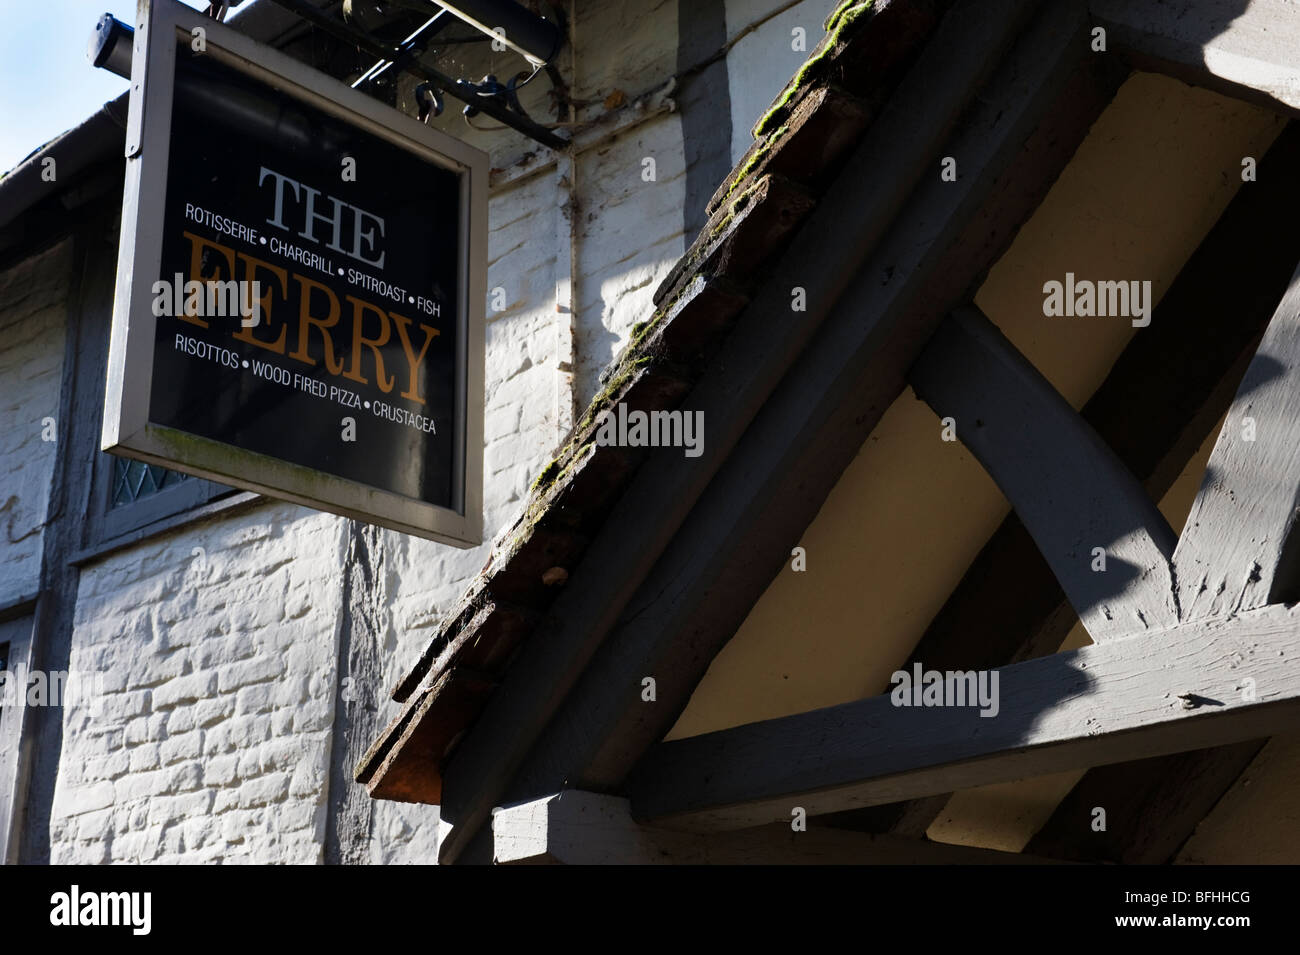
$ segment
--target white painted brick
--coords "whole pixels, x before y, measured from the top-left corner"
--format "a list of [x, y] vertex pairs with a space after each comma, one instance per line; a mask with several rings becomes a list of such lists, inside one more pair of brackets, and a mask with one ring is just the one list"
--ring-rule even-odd
[[125, 773], [128, 768], [128, 753], [124, 750], [117, 750], [101, 756], [95, 757], [86, 761], [83, 768], [86, 780], [111, 780]]
[[[271, 729], [269, 716], [263, 714], [250, 718], [238, 719], [231, 727], [230, 738], [236, 749], [243, 751], [250, 751], [259, 744], [269, 738]], [[247, 717], [247, 713], [239, 715]]]
[[175, 821], [186, 820], [196, 817], [210, 815], [216, 793], [208, 788], [186, 794], [167, 798], [165, 802], [170, 812], [170, 818]]
[[242, 688], [238, 691], [236, 699], [236, 715], [243, 716], [265, 713], [272, 708], [275, 688], [268, 684], [258, 684]]
[[213, 814], [230, 814], [233, 809], [238, 805], [239, 797], [239, 792], [237, 788], [227, 788], [216, 791], [214, 799]]
[[0, 601], [7, 602], [38, 590], [43, 532], [58, 443], [43, 440], [43, 418], [55, 418], [56, 437], [66, 432], [67, 423], [59, 421], [67, 294], [72, 266], [72, 241], [68, 240], [47, 251], [0, 274], [0, 388], [0, 460], [4, 480], [0, 483], [0, 524], [6, 531], [3, 541], [3, 571], [0, 575]]
[[263, 806], [282, 801], [289, 795], [291, 776], [287, 773], [275, 773], [247, 781], [239, 789], [239, 805], [244, 808]]
[[89, 812], [79, 817], [77, 823], [77, 836], [78, 840], [93, 841], [103, 840], [110, 829], [112, 812], [109, 808], [93, 812]]
[[202, 754], [202, 735], [201, 731], [196, 730], [169, 737], [160, 744], [160, 757], [164, 766], [170, 766], [182, 761], [193, 760]]
[[114, 804], [115, 796], [114, 784], [105, 780], [82, 787], [74, 794], [60, 794], [71, 799], [64, 803], [63, 810], [69, 815], [79, 815], [85, 813], [108, 808]]
[[[204, 739], [204, 756], [208, 757], [217, 754], [232, 752], [236, 748], [236, 744], [231, 737], [232, 723], [220, 723], [215, 726], [205, 730]], [[231, 699], [230, 704], [233, 712], [233, 699]]]
[[[190, 814], [181, 825], [182, 835], [192, 854], [216, 842], [219, 837], [219, 831], [214, 818], [205, 811], [201, 814], [197, 813]], [[205, 853], [194, 858], [196, 862], [209, 858]], [[220, 849], [220, 845], [213, 845], [213, 849]]]
[[146, 743], [128, 750], [128, 772], [135, 774], [158, 768], [161, 764], [161, 758], [160, 747], [155, 744]]
[[[101, 660], [100, 667], [111, 672], [116, 672], [124, 676], [124, 685], [132, 689], [148, 689], [155, 688], [192, 670], [185, 656], [180, 654], [173, 654], [169, 656], [143, 653], [126, 660], [118, 661], [103, 652], [104, 648], [96, 647]], [[109, 659], [116, 663], [117, 667], [107, 666]]]
[[208, 697], [217, 690], [217, 674], [212, 672], [201, 672], [183, 676], [175, 677], [158, 686], [153, 692], [153, 706], [155, 710], [162, 710], [181, 704], [189, 704]]
[[205, 786], [212, 788], [231, 785], [238, 777], [237, 770], [239, 757], [234, 755], [223, 755], [203, 760], [203, 781]]
[[224, 665], [218, 667], [218, 690], [223, 693], [242, 687], [274, 680], [282, 676], [286, 670], [285, 660], [268, 655], [261, 655], [252, 658]]
[[198, 788], [201, 784], [202, 771], [200, 765], [196, 762], [185, 762], [167, 771], [167, 790], [171, 792], [180, 793], [192, 791]]
[[198, 703], [178, 707], [168, 712], [165, 727], [166, 734], [170, 737], [174, 737], [179, 734], [188, 732], [195, 728], [195, 709]]
[[115, 797], [125, 803], [129, 803], [135, 800], [144, 799], [167, 790], [170, 775], [167, 771], [142, 769], [132, 771], [114, 784]]
[[258, 748], [253, 748], [238, 754], [237, 773], [240, 779], [254, 779], [262, 773], [262, 764]]

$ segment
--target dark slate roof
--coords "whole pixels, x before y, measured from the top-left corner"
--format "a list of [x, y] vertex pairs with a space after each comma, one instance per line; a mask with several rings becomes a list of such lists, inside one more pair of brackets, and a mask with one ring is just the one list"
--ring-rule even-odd
[[644, 451], [595, 444], [599, 414], [625, 402], [630, 410], [671, 410], [698, 383], [722, 339], [748, 303], [748, 294], [817, 203], [947, 5], [947, 0], [867, 0], [842, 4], [826, 21], [826, 36], [753, 129], [754, 143], [710, 200], [706, 226], [654, 293], [654, 312], [634, 328], [630, 342], [602, 376], [602, 388], [571, 433], [563, 450], [536, 478], [522, 515], [498, 537], [490, 560], [408, 674], [393, 688], [393, 699], [406, 704], [362, 758], [355, 775], [376, 798], [437, 803], [441, 795], [441, 769], [498, 684], [518, 647], [532, 634], [634, 474]]

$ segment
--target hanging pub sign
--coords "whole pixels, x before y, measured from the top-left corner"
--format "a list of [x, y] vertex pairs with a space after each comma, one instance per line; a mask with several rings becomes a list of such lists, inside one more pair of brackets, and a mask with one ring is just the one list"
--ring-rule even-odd
[[136, 17], [127, 139], [127, 170], [102, 440], [103, 450], [462, 547], [480, 543], [487, 156], [172, 0], [142, 0]]

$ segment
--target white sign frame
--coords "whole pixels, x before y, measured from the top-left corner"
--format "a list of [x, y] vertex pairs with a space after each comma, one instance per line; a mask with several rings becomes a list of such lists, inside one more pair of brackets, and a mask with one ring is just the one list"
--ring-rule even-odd
[[[482, 472], [487, 231], [488, 156], [174, 0], [137, 0], [126, 149], [127, 163], [101, 444], [102, 450], [455, 546], [468, 547], [482, 543]], [[452, 498], [455, 507], [446, 508], [148, 421], [157, 319], [152, 310], [152, 286], [160, 277], [177, 43], [189, 42], [196, 27], [205, 30], [206, 53], [252, 77], [269, 82], [306, 103], [460, 175], [461, 222], [469, 228], [459, 243], [455, 423]]]

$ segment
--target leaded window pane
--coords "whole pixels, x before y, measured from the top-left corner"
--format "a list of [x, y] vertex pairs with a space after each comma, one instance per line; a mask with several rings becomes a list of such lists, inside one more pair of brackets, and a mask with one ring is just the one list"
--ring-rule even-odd
[[113, 462], [112, 506], [117, 507], [129, 504], [186, 480], [190, 476], [155, 465], [119, 457], [114, 457]]

